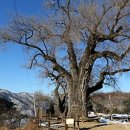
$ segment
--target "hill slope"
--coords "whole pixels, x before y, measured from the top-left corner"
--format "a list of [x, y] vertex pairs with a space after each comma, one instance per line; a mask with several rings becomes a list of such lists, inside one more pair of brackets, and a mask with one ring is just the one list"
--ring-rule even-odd
[[34, 115], [34, 102], [33, 104], [34, 99], [33, 98], [33, 94], [23, 92], [19, 93], [13, 93], [7, 90], [0, 89], [0, 97], [8, 100], [9, 101], [14, 102], [16, 105], [16, 107], [21, 113], [31, 115], [31, 116]]
[[124, 101], [125, 101], [130, 99], [130, 93], [120, 92], [111, 92], [109, 93], [97, 93], [92, 96], [92, 99], [95, 103], [95, 107], [98, 111], [98, 109], [102, 110], [100, 111], [101, 113], [103, 109], [105, 110], [106, 108], [108, 112], [115, 110], [117, 110], [114, 112], [118, 111], [116, 112], [123, 112], [124, 110]]

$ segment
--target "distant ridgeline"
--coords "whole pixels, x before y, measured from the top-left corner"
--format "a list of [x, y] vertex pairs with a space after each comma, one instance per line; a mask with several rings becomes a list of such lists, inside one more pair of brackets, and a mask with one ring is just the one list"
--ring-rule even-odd
[[[35, 94], [22, 92], [20, 93], [13, 93], [7, 90], [0, 89], [0, 98], [5, 99], [6, 101], [14, 103], [16, 108], [21, 114], [25, 114], [30, 116], [34, 116], [34, 97], [33, 95]], [[43, 109], [46, 109], [51, 105], [47, 104], [46, 100], [44, 101], [43, 102], [39, 104]], [[51, 100], [52, 99], [47, 99], [50, 100], [49, 102], [51, 102]], [[35, 105], [37, 107], [36, 105], [38, 104], [36, 102]]]
[[[90, 102], [90, 104], [88, 104], [89, 107], [92, 111], [92, 109], [97, 112], [110, 113], [130, 113], [130, 93], [118, 92], [102, 93], [97, 92], [99, 93], [93, 93], [95, 94], [91, 95]], [[23, 114], [25, 114], [29, 115], [34, 116], [34, 101], [33, 94], [27, 93], [11, 93], [11, 92], [6, 90], [0, 89], [0, 112], [3, 111], [9, 110], [10, 108], [14, 106], [18, 110]], [[47, 107], [47, 104], [45, 103], [42, 104], [42, 106]]]
[[33, 104], [33, 94], [27, 93], [11, 93], [10, 91], [6, 90], [0, 89], [0, 97], [1, 99], [5, 99], [7, 101], [11, 103], [11, 102], [15, 104], [16, 109], [18, 110], [23, 114], [32, 115], [30, 116], [34, 115], [34, 112], [33, 107], [34, 109]]

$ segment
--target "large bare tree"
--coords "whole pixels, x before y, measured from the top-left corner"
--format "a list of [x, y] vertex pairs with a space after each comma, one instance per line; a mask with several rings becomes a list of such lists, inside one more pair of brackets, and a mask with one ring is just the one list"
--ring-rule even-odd
[[87, 101], [90, 94], [102, 88], [104, 84], [108, 85], [112, 85], [115, 83], [114, 76], [119, 73], [126, 72], [130, 71], [130, 57], [129, 59], [130, 43], [130, 1], [128, 0], [81, 0], [80, 2], [77, 0], [68, 0], [64, 1], [60, 0], [50, 0], [43, 3], [46, 4], [46, 8], [47, 12], [45, 13], [48, 17], [44, 16], [39, 19], [35, 17], [26, 17], [18, 16], [14, 18], [8, 26], [1, 29], [0, 34], [0, 39], [1, 43], [10, 42], [12, 41], [13, 43], [25, 46], [27, 52], [32, 56], [30, 60], [30, 68], [35, 66], [41, 68], [41, 76], [45, 76], [51, 78], [55, 83], [60, 85], [63, 80], [67, 85], [66, 89], [67, 95], [68, 112], [68, 116], [71, 116], [72, 112], [72, 105], [76, 103], [81, 111], [81, 116], [87, 116]]

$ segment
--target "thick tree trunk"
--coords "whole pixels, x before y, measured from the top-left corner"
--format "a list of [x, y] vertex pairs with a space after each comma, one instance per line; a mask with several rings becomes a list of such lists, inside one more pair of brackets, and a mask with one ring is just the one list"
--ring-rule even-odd
[[82, 110], [81, 112], [82, 108], [82, 103], [83, 105], [82, 100], [82, 94], [80, 86], [80, 84], [76, 84], [70, 83], [69, 86], [70, 84], [68, 92], [68, 112], [67, 116], [69, 117], [73, 117], [78, 115], [79, 116], [81, 117], [83, 114]]
[[[87, 70], [84, 74], [82, 79], [81, 80], [81, 85], [80, 89], [81, 87], [82, 97], [82, 117], [85, 118], [88, 116], [87, 104], [89, 99], [88, 98], [89, 96], [87, 92], [89, 86], [88, 83], [89, 85], [90, 76], [90, 72], [88, 71]], [[88, 68], [88, 70], [91, 70], [91, 68]]]
[[82, 95], [82, 116], [83, 118], [87, 117], [87, 99], [86, 101], [87, 97], [86, 92], [83, 92]]
[[[67, 116], [69, 117], [73, 117], [74, 115], [74, 111], [75, 113], [76, 116], [77, 114], [81, 117], [85, 118], [89, 115], [87, 113], [88, 111], [87, 110], [88, 96], [86, 93], [87, 92], [82, 93], [80, 92], [79, 94], [79, 88], [77, 88], [79, 87], [75, 88], [75, 91], [71, 91], [68, 95], [68, 112]], [[79, 110], [75, 111], [74, 110], [75, 106], [77, 108], [78, 106], [78, 109]]]
[[[81, 92], [80, 87], [77, 83], [77, 85], [73, 85], [73, 83], [68, 84], [71, 86], [69, 86], [68, 95], [68, 112], [67, 116], [69, 117], [73, 117], [74, 115], [74, 108], [77, 107], [80, 111], [81, 109], [81, 100], [82, 102], [81, 97]], [[78, 112], [78, 113], [75, 114], [80, 114], [80, 115], [82, 114]]]
[[90, 95], [87, 95], [87, 89], [85, 93], [84, 91], [82, 94], [82, 116], [83, 118], [87, 118], [88, 116], [88, 105], [89, 101], [90, 97], [89, 99]]
[[72, 116], [72, 109], [73, 99], [72, 95], [73, 96], [72, 88], [69, 86], [68, 91], [68, 112], [67, 116], [70, 117]]

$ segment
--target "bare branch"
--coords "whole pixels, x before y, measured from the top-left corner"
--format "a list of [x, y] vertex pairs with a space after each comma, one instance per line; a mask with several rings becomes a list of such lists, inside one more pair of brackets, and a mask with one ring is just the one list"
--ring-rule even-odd
[[105, 72], [105, 75], [114, 75], [118, 73], [127, 72], [129, 72], [130, 70], [130, 66], [129, 68], [116, 70], [112, 72]]
[[89, 95], [94, 92], [102, 88], [103, 86], [103, 85], [105, 78], [105, 73], [103, 71], [101, 74], [100, 72], [100, 77], [98, 82], [93, 86], [88, 88], [87, 94]]
[[121, 56], [120, 56], [114, 52], [108, 51], [104, 51], [102, 52], [95, 52], [94, 57], [94, 59], [101, 58], [101, 57], [105, 57], [106, 59], [106, 57], [113, 58], [118, 61], [120, 61], [122, 59]]
[[30, 70], [33, 66], [35, 60], [36, 63], [34, 64], [37, 64], [37, 59], [36, 61], [37, 56], [42, 56], [40, 53], [35, 55], [34, 55], [31, 61], [30, 68], [29, 66]]

